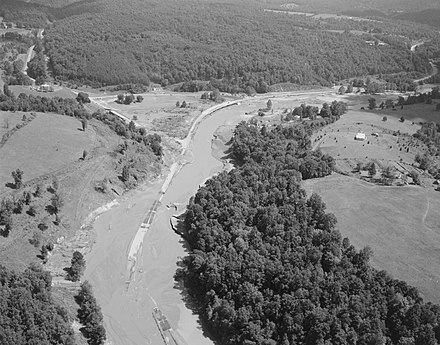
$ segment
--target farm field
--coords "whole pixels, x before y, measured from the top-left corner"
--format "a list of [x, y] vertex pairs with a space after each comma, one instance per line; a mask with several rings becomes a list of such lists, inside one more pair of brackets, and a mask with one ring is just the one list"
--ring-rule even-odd
[[[338, 168], [350, 173], [352, 167], [356, 165], [356, 162], [367, 162], [373, 160], [377, 161], [384, 165], [393, 165], [393, 162], [399, 162], [408, 165], [413, 164], [416, 153], [423, 153], [423, 145], [411, 137], [421, 126], [408, 121], [402, 123], [395, 117], [387, 116], [387, 121], [383, 121], [382, 116], [372, 112], [351, 110], [342, 116], [340, 120], [321, 129], [314, 133], [312, 137], [312, 143], [315, 149], [319, 149], [335, 158]], [[367, 138], [363, 141], [356, 141], [355, 137], [357, 133], [365, 133]], [[347, 168], [347, 161], [355, 162]], [[401, 134], [395, 136], [393, 133], [399, 131]]]
[[85, 132], [82, 131], [80, 121], [75, 118], [57, 115], [39, 113], [35, 119], [26, 126], [17, 131], [7, 142], [0, 151], [0, 160], [2, 163], [0, 169], [0, 180], [1, 188], [4, 188], [4, 184], [11, 181], [11, 172], [19, 167], [24, 173], [24, 182], [44, 174], [54, 172], [62, 167], [66, 164], [79, 159], [82, 155], [83, 150], [91, 151], [97, 142], [96, 134], [91, 128]]
[[12, 92], [17, 96], [21, 93], [28, 94], [26, 95], [31, 95], [43, 97], [50, 97], [75, 98], [77, 94], [67, 88], [61, 87], [54, 85], [54, 91], [52, 92], [39, 92], [29, 86], [15, 85], [10, 85], [9, 87]]
[[29, 116], [29, 113], [20, 112], [8, 112], [0, 111], [0, 137], [4, 136], [3, 135], [14, 127], [21, 122], [23, 115]]
[[323, 178], [303, 181], [303, 186], [309, 195], [314, 192], [320, 195], [327, 206], [327, 211], [334, 213], [338, 220], [337, 227], [343, 236], [349, 238], [352, 244], [359, 249], [369, 245], [373, 251], [371, 262], [375, 268], [386, 270], [395, 278], [401, 279], [418, 288], [428, 300], [436, 303], [440, 303], [440, 253], [438, 249], [440, 245], [440, 193], [432, 190], [416, 186], [396, 187], [386, 187], [374, 185], [356, 178], [335, 174]]

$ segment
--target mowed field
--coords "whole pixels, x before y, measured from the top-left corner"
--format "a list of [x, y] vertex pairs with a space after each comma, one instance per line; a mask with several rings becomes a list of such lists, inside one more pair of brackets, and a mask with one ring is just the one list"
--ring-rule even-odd
[[[24, 172], [23, 179], [25, 182], [44, 174], [55, 172], [68, 163], [74, 161], [78, 161], [82, 156], [83, 150], [91, 151], [96, 144], [96, 132], [89, 126], [84, 133], [81, 128], [81, 122], [76, 118], [51, 114], [38, 113], [35, 119], [12, 135], [6, 143], [0, 150], [0, 190], [5, 188], [5, 184], [12, 181], [11, 172], [19, 168]], [[1, 115], [6, 117], [10, 117], [11, 113]], [[21, 114], [15, 113], [21, 120]]]
[[384, 187], [368, 183], [353, 177], [334, 174], [323, 178], [304, 181], [303, 186], [309, 195], [314, 192], [320, 194], [327, 207], [327, 211], [334, 213], [338, 220], [337, 227], [344, 237], [348, 237], [352, 243], [359, 249], [369, 245], [373, 250], [373, 256], [371, 260], [374, 267], [385, 270], [395, 278], [401, 279], [418, 288], [425, 298], [436, 303], [440, 303], [440, 193], [431, 189], [416, 186], [396, 187]]

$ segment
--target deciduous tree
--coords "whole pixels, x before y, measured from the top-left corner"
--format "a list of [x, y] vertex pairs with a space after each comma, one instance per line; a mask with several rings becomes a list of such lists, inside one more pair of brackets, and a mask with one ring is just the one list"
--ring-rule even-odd
[[20, 189], [22, 186], [23, 171], [19, 169], [17, 169], [11, 173], [14, 180], [15, 187], [16, 189]]

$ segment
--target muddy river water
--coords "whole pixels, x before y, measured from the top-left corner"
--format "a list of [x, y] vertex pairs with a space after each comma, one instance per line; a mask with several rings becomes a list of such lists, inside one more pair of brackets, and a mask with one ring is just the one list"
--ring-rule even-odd
[[175, 208], [166, 205], [174, 204], [180, 206], [186, 205], [189, 199], [206, 179], [222, 170], [223, 164], [212, 156], [211, 143], [215, 130], [224, 125], [233, 125], [244, 119], [244, 113], [250, 105], [236, 106], [220, 110], [205, 118], [199, 125], [183, 159], [187, 162], [174, 177], [167, 190], [163, 195], [155, 217], [144, 238], [130, 282], [130, 267], [127, 255], [132, 240], [154, 202], [159, 199], [161, 187], [164, 179], [129, 194], [116, 206], [100, 216], [94, 223], [94, 230], [97, 234], [97, 239], [92, 251], [87, 257], [87, 268], [84, 279], [91, 281], [96, 296], [102, 308], [109, 343], [117, 345], [165, 344], [152, 316], [153, 309], [158, 306], [168, 318], [170, 325], [181, 339], [180, 343], [195, 344], [214, 344], [209, 338], [205, 337], [198, 322], [198, 318], [184, 304], [180, 289], [176, 285], [174, 277], [179, 259], [187, 254], [181, 238], [170, 229], [170, 219], [176, 212]]

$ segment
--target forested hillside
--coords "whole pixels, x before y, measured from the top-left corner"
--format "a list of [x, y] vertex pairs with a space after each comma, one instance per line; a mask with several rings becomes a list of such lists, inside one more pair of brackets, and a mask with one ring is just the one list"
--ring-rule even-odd
[[325, 212], [326, 207], [319, 196], [314, 194], [307, 198], [299, 183], [301, 179], [326, 175], [332, 165], [332, 158], [317, 152], [310, 152], [309, 127], [277, 127], [271, 131], [264, 127], [260, 130], [256, 125], [243, 123], [238, 126], [232, 139], [231, 154], [238, 163], [237, 168], [228, 173], [222, 173], [208, 181], [190, 201], [184, 220], [187, 238], [192, 250], [176, 278], [182, 278], [199, 307], [199, 312], [216, 338], [223, 344], [283, 344], [394, 344], [435, 345], [440, 339], [440, 306], [423, 302], [415, 288], [389, 277], [386, 272], [373, 269], [369, 264], [370, 251], [367, 247], [359, 251], [352, 246], [347, 238], [342, 239], [337, 229], [335, 216]]
[[[330, 0], [332, 1], [324, 0], [296, 0], [295, 4], [299, 5], [298, 7], [302, 9], [306, 8], [310, 10], [329, 11], [334, 11], [330, 13], [337, 11], [343, 11], [348, 9], [353, 10], [377, 10], [386, 12], [403, 11], [410, 11], [423, 10], [431, 8], [440, 8], [440, 3], [436, 0], [385, 0], [387, 1], [379, 0]], [[285, 2], [281, 0], [280, 2], [285, 3]]]
[[264, 11], [261, 4], [246, 0], [236, 1], [224, 0], [220, 2], [195, 0], [181, 1], [133, 0], [129, 2], [118, 0], [99, 0], [85, 5], [88, 9], [72, 5], [77, 14], [57, 21], [45, 34], [46, 52], [50, 58], [49, 67], [56, 78], [63, 80], [76, 80], [96, 85], [116, 84], [132, 82], [145, 83], [152, 81], [165, 85], [191, 80], [223, 79], [224, 83], [236, 90], [242, 90], [248, 85], [263, 93], [267, 85], [283, 82], [329, 85], [338, 80], [353, 76], [369, 74], [419, 70], [426, 73], [430, 68], [425, 57], [416, 55], [398, 45], [372, 46], [365, 43], [365, 38], [355, 35], [330, 32], [321, 29], [318, 21], [311, 20], [309, 27], [299, 27], [295, 18]]

